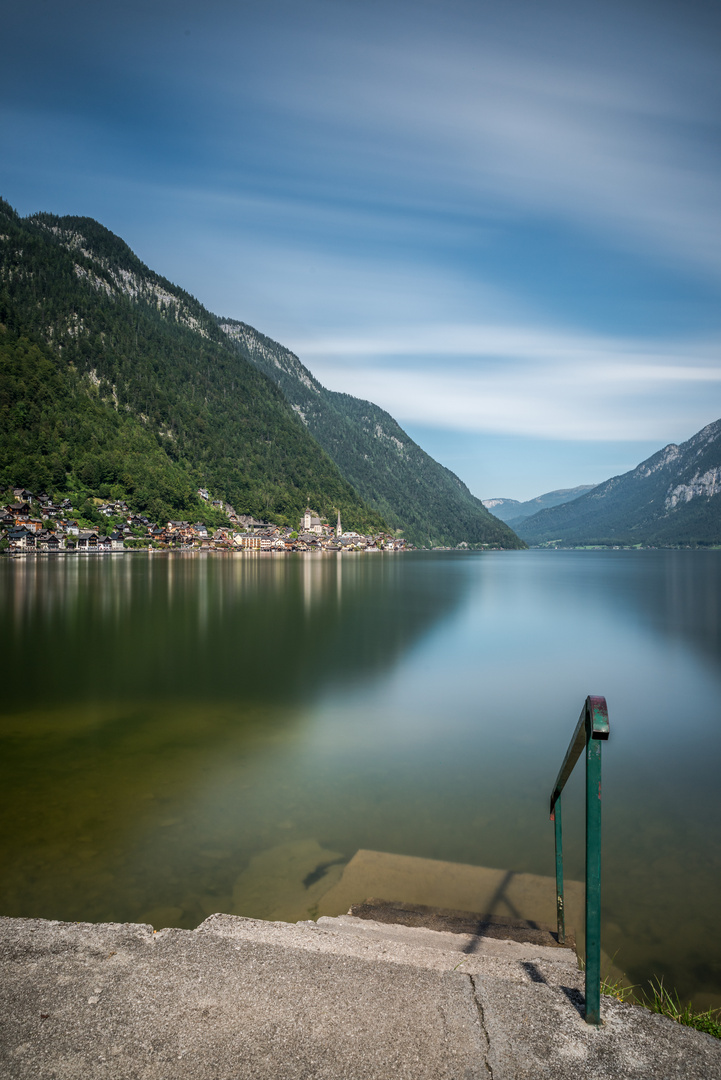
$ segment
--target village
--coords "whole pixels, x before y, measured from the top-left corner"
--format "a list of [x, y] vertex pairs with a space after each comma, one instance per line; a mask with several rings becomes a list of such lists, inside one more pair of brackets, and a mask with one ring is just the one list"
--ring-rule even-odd
[[213, 499], [205, 488], [198, 488], [199, 498], [228, 516], [228, 524], [210, 531], [203, 522], [192, 523], [182, 520], [172, 520], [163, 525], [151, 521], [147, 516], [133, 511], [125, 500], [97, 501], [97, 512], [108, 519], [107, 530], [83, 528], [78, 522], [79, 515], [67, 497], [55, 505], [47, 492], [36, 494], [17, 486], [13, 491], [13, 501], [5, 504], [0, 513], [0, 549], [12, 555], [25, 555], [43, 553], [70, 554], [99, 554], [142, 550], [150, 552], [165, 550], [241, 552], [250, 553], [326, 552], [400, 552], [410, 547], [405, 540], [388, 533], [365, 535], [343, 529], [340, 512], [334, 526], [307, 507], [296, 529], [258, 520], [248, 514], [237, 514], [233, 507], [219, 499]]

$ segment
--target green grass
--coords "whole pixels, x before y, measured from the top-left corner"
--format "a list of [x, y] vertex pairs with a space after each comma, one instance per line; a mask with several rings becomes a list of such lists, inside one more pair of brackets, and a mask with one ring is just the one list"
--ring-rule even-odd
[[[649, 980], [649, 989], [634, 993], [640, 988], [635, 985], [628, 985], [621, 979], [614, 979], [602, 976], [600, 989], [602, 994], [612, 997], [621, 1002], [640, 1005], [650, 1011], [667, 1017], [679, 1023], [710, 1035], [721, 1040], [721, 1010], [717, 1009], [700, 1010], [694, 1009], [690, 1003], [682, 1006], [677, 992], [668, 990], [664, 985], [662, 978]], [[581, 971], [585, 968], [583, 958], [578, 958]]]
[[602, 977], [600, 989], [601, 993], [607, 996], [611, 996], [622, 1002], [637, 1003], [636, 999], [633, 992], [638, 988], [635, 986], [628, 986], [621, 980], [613, 980]]
[[[637, 1003], [632, 992], [638, 987], [635, 985], [628, 985], [624, 982], [623, 977], [618, 979], [613, 979], [609, 976], [604, 976], [602, 973], [601, 978], [600, 990], [602, 994], [613, 997], [622, 1002], [628, 1002]], [[585, 957], [578, 955], [578, 962], [579, 970], [585, 971]], [[615, 952], [610, 962], [614, 965], [616, 958]]]
[[681, 1005], [678, 993], [669, 991], [663, 984], [663, 980], [659, 979], [649, 982], [650, 993], [644, 992], [640, 1003], [651, 1011], [668, 1017], [684, 1025], [706, 1033], [716, 1038], [721, 1038], [721, 1010], [715, 1009], [710, 1009], [703, 1011], [695, 1010], [688, 1002], [685, 1006]]

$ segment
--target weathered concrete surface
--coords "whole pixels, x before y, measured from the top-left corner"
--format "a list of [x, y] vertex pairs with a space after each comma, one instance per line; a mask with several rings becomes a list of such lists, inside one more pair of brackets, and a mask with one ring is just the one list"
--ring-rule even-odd
[[627, 1077], [648, 1080], [719, 1080], [721, 1076], [721, 1042], [643, 1009], [602, 997], [602, 1029], [590, 1028], [582, 1018], [583, 996], [566, 987], [556, 988], [544, 982], [538, 982], [530, 993], [528, 987], [507, 980], [473, 977], [490, 1048], [488, 1062], [493, 1080], [620, 1080]]
[[421, 928], [387, 925], [349, 916], [323, 917], [315, 923], [290, 924], [265, 922], [224, 915], [215, 915], [206, 920], [194, 933], [230, 937], [237, 941], [255, 941], [308, 951], [359, 958], [371, 963], [390, 962], [430, 970], [494, 976], [529, 983], [533, 983], [528, 964], [540, 965], [547, 980], [554, 985], [570, 985], [580, 989], [583, 985], [583, 976], [578, 970], [575, 955], [572, 951], [453, 933], [443, 933]]
[[604, 1028], [591, 1030], [582, 1019], [582, 980], [569, 951], [343, 917], [293, 925], [222, 916], [212, 916], [195, 931], [164, 930], [154, 934], [150, 926], [70, 924], [0, 918], [0, 1077], [15, 1080], [136, 1080], [242, 1080], [246, 1078], [359, 1080], [390, 1077], [507, 1080], [553, 1077], [559, 1080], [721, 1080], [721, 1043], [639, 1009], [603, 999]]
[[167, 930], [154, 934], [150, 926], [73, 924], [0, 919], [0, 1077], [16, 1080], [93, 1080], [101, 1078], [224, 1080], [251, 1078], [349, 1078], [487, 1078], [485, 1037], [469, 977], [387, 963], [371, 964], [357, 959], [191, 931]]

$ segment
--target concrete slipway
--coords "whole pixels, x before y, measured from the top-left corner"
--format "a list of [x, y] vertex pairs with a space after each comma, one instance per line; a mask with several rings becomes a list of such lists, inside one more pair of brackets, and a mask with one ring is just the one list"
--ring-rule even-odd
[[[27, 919], [0, 918], [0, 1077], [27, 1080], [257, 1080], [363, 1080], [373, 1078], [514, 1080], [608, 1078], [721, 1080], [721, 1043], [640, 1008], [603, 998], [603, 1027], [592, 1029], [583, 1020], [583, 980], [573, 950], [561, 948], [526, 916], [498, 913], [484, 921], [435, 913], [412, 896], [396, 906], [370, 903], [359, 909], [365, 917], [339, 915], [292, 923], [213, 914], [195, 930], [162, 929], [155, 932], [150, 925], [65, 923]], [[350, 881], [363, 875], [349, 863]]]

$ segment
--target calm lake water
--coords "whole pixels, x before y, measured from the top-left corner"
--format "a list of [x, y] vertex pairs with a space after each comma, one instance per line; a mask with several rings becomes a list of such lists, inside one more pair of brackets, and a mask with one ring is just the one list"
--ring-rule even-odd
[[[553, 838], [547, 800], [586, 694], [604, 694], [609, 704], [612, 737], [604, 749], [604, 948], [635, 983], [656, 974], [700, 1004], [721, 1005], [720, 844], [721, 686], [721, 551], [529, 552], [353, 556], [111, 556], [92, 558], [0, 560], [1, 655], [4, 661], [0, 772], [1, 914], [80, 920], [125, 920], [194, 927], [208, 914], [237, 906], [237, 883], [253, 860], [283, 844], [314, 843], [346, 860], [362, 847], [549, 875], [553, 873]], [[567, 875], [583, 879], [583, 780], [580, 767], [563, 802]], [[262, 888], [247, 915], [268, 915]]]

